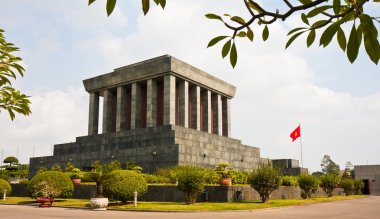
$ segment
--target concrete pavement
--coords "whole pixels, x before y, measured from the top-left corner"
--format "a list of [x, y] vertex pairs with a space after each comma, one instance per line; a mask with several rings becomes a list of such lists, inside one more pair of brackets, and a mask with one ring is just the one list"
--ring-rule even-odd
[[131, 219], [209, 219], [213, 218], [224, 219], [236, 218], [243, 219], [268, 219], [272, 218], [281, 219], [307, 219], [311, 218], [336, 219], [367, 219], [380, 218], [380, 196], [370, 196], [370, 197], [359, 199], [298, 206], [248, 211], [205, 212], [188, 212], [178, 213], [156, 212], [142, 212], [120, 211], [97, 211], [81, 209], [65, 208], [40, 208], [31, 206], [9, 205], [0, 205], [0, 218], [13, 219], [43, 219], [66, 218], [101, 219], [101, 218], [114, 219], [124, 218]]

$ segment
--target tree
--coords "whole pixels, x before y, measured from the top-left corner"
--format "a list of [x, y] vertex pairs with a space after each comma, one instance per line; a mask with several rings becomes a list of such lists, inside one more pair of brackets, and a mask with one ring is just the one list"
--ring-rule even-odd
[[339, 175], [335, 174], [327, 174], [320, 177], [320, 187], [325, 191], [328, 196], [329, 197], [333, 196], [333, 190], [339, 185], [341, 178]]
[[281, 183], [281, 176], [280, 171], [278, 168], [274, 167], [271, 165], [264, 165], [259, 168], [258, 169], [253, 171], [250, 177], [251, 179], [250, 181], [251, 187], [255, 189], [259, 194], [263, 203], [267, 202], [272, 191], [279, 188], [279, 187]]
[[22, 59], [12, 54], [20, 50], [12, 44], [8, 42], [3, 34], [4, 30], [0, 29], [0, 112], [3, 110], [8, 111], [9, 114], [12, 121], [15, 117], [15, 113], [23, 114], [24, 115], [28, 115], [31, 113], [29, 96], [23, 94], [18, 90], [12, 87], [11, 80], [17, 78], [17, 73], [22, 76], [25, 70], [19, 63]]
[[328, 155], [324, 155], [323, 160], [322, 158], [321, 164], [322, 172], [325, 174], [332, 174], [339, 175], [340, 169], [339, 165], [332, 161], [330, 156]]
[[19, 163], [18, 159], [16, 157], [10, 156], [8, 157], [6, 157], [3, 162], [4, 163], [9, 164], [9, 166], [15, 165]]
[[316, 192], [319, 186], [319, 182], [316, 176], [306, 174], [302, 174], [304, 175], [299, 176], [298, 181], [299, 187], [304, 190], [302, 191], [305, 193], [301, 193], [301, 196], [306, 199], [309, 198], [311, 198], [311, 194]]
[[[297, 12], [302, 12], [300, 17], [305, 26], [295, 28], [288, 33], [289, 39], [284, 48], [288, 48], [300, 35], [308, 33], [306, 44], [309, 48], [314, 42], [317, 35], [317, 31], [324, 29], [319, 40], [319, 46], [327, 47], [335, 36], [340, 47], [347, 55], [348, 60], [352, 63], [356, 60], [359, 50], [363, 42], [366, 51], [370, 59], [377, 65], [380, 58], [380, 45], [378, 39], [378, 32], [374, 22], [380, 22], [380, 17], [371, 16], [364, 12], [364, 6], [371, 1], [367, 0], [282, 0], [282, 3], [287, 9], [281, 13], [280, 10], [273, 11], [266, 9], [268, 6], [256, 0], [243, 0], [244, 5], [249, 15], [246, 19], [236, 15], [225, 14], [222, 16], [214, 14], [206, 14], [206, 18], [221, 21], [224, 26], [233, 33], [229, 36], [227, 35], [214, 37], [207, 46], [210, 47], [224, 40], [226, 40], [222, 48], [222, 57], [224, 58], [229, 55], [231, 65], [235, 67], [238, 57], [236, 43], [236, 38], [246, 38], [252, 42], [254, 38], [254, 30], [256, 33], [262, 29], [262, 38], [265, 42], [269, 37], [269, 26], [277, 21], [284, 21]], [[117, 0], [107, 0], [106, 9], [108, 16], [112, 13], [116, 4]], [[142, 9], [145, 15], [148, 13], [150, 6], [150, 0], [142, 0]], [[154, 0], [155, 3], [165, 9], [166, 0]], [[350, 33], [347, 36], [343, 29], [344, 25], [352, 25]], [[97, 0], [89, 0], [89, 5], [95, 2]], [[373, 0], [374, 3], [379, 3], [380, 0]], [[260, 29], [256, 26], [264, 26]]]
[[203, 191], [206, 183], [206, 176], [207, 172], [204, 168], [193, 166], [179, 166], [174, 168], [174, 174], [178, 181], [178, 186], [177, 186], [179, 190], [184, 192], [186, 197], [186, 204], [193, 204], [197, 201], [196, 200], [198, 194]]

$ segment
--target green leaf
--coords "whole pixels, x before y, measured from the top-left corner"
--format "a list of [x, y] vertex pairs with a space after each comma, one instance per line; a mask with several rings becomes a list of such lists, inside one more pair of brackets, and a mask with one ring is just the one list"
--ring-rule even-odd
[[327, 5], [323, 5], [325, 6], [317, 7], [309, 12], [307, 15], [308, 19], [309, 18], [313, 17], [321, 13], [322, 12], [326, 11], [326, 10], [331, 8], [333, 6]]
[[359, 49], [359, 45], [360, 47], [358, 40], [357, 30], [356, 29], [355, 24], [353, 24], [350, 34], [347, 46], [347, 56], [350, 62], [353, 63], [356, 59], [358, 55]]
[[367, 53], [371, 60], [376, 64], [377, 64], [380, 58], [380, 46], [377, 38], [378, 34], [377, 30], [373, 23], [372, 18], [365, 14], [361, 14], [359, 17], [362, 25], [363, 26], [362, 30], [363, 30], [364, 45]]
[[317, 22], [313, 23], [311, 27], [314, 28], [318, 27], [325, 24], [325, 23], [329, 21], [327, 20], [318, 20], [320, 21], [315, 21]]
[[236, 66], [237, 60], [237, 50], [234, 42], [233, 42], [230, 54], [230, 62], [233, 68]]
[[97, 0], [89, 0], [88, 5], [91, 5], [92, 3], [96, 1]]
[[213, 46], [219, 42], [220, 41], [228, 37], [229, 36], [219, 36], [214, 38], [209, 42], [209, 43], [207, 47], [208, 47], [208, 48]]
[[247, 36], [246, 32], [242, 31], [241, 31], [235, 36], [242, 37], [246, 37]]
[[333, 10], [335, 15], [339, 14], [340, 12], [341, 0], [333, 0]]
[[268, 38], [269, 36], [269, 30], [267, 26], [266, 24], [262, 33], [262, 37], [265, 42]]
[[142, 8], [145, 16], [148, 12], [150, 7], [150, 0], [142, 0]]
[[341, 24], [342, 24], [343, 20], [344, 19], [342, 19], [335, 22], [328, 27], [326, 29], [321, 36], [320, 41], [320, 45], [324, 45], [322, 46], [325, 47], [329, 44], [336, 33]]
[[243, 25], [246, 24], [245, 20], [242, 18], [238, 16], [233, 16], [231, 19], [231, 20]]
[[307, 47], [310, 47], [313, 43], [316, 37], [316, 32], [315, 30], [311, 30], [307, 38]]
[[161, 0], [160, 3], [161, 7], [164, 9], [166, 5], [166, 0]]
[[210, 14], [212, 13], [204, 15], [209, 19], [214, 19], [221, 20], [222, 22], [222, 18], [219, 16], [215, 14]]
[[225, 44], [222, 49], [222, 57], [225, 58], [228, 54], [230, 52], [231, 46], [231, 41], [233, 40], [228, 40]]
[[114, 9], [116, 4], [116, 0], [107, 0], [106, 9], [108, 17], [109, 16], [111, 15]]
[[286, 44], [285, 50], [286, 49], [292, 44], [295, 39], [303, 33], [307, 31], [301, 31], [303, 32], [299, 32], [295, 34], [290, 38]]
[[309, 22], [307, 16], [303, 13], [302, 12], [301, 17], [302, 20], [305, 24], [309, 25]]
[[357, 29], [358, 40], [358, 44], [361, 45], [362, 41], [363, 30], [362, 25], [363, 24], [359, 24], [358, 28]]
[[254, 35], [252, 30], [250, 29], [248, 29], [247, 34], [248, 39], [251, 41], [253, 41]]
[[341, 49], [345, 52], [346, 48], [346, 44], [347, 44], [345, 35], [343, 30], [341, 30], [343, 29], [339, 27], [338, 31], [337, 32], [337, 40], [339, 45]]
[[248, 2], [249, 7], [253, 9], [259, 13], [263, 13], [262, 12], [258, 7], [255, 6], [257, 5], [255, 5], [250, 2]]
[[290, 33], [287, 34], [288, 36], [298, 31], [307, 29], [309, 28], [302, 27], [298, 27], [300, 28], [295, 28], [288, 32]]

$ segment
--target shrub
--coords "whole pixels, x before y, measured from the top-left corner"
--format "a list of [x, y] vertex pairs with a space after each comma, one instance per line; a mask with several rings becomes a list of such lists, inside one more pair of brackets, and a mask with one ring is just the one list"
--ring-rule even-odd
[[135, 172], [140, 173], [142, 172], [143, 168], [137, 165], [137, 163], [136, 165], [134, 161], [130, 161], [126, 163], [126, 170], [130, 170]]
[[212, 169], [206, 168], [204, 168], [205, 174], [205, 183], [208, 184], [219, 184], [220, 179], [220, 175]]
[[61, 172], [53, 171], [46, 171], [41, 173], [40, 173], [33, 177], [29, 184], [27, 188], [29, 193], [32, 198], [41, 197], [60, 197], [64, 198], [69, 197], [73, 194], [74, 187], [69, 177], [65, 174]]
[[91, 172], [82, 172], [83, 176], [81, 179], [82, 182], [95, 182], [94, 180]]
[[6, 157], [3, 161], [3, 163], [5, 163], [9, 164], [9, 166], [16, 164], [20, 163], [19, 162], [17, 158], [12, 156], [8, 156], [10, 157]]
[[165, 168], [159, 168], [155, 171], [155, 175], [162, 176], [166, 177], [170, 179], [170, 183], [174, 183], [173, 184], [177, 182], [177, 179], [175, 175], [175, 168], [177, 167], [167, 167]]
[[354, 182], [354, 192], [357, 196], [358, 195], [362, 194], [362, 191], [361, 191], [364, 187], [365, 186], [363, 180], [361, 179], [355, 179]]
[[341, 179], [339, 175], [333, 174], [327, 174], [320, 177], [320, 187], [325, 191], [329, 198], [333, 196], [333, 191], [338, 185]]
[[270, 193], [279, 187], [281, 180], [281, 175], [279, 169], [270, 165], [264, 165], [259, 168], [251, 173], [250, 180], [251, 187], [255, 189], [259, 194], [263, 203], [268, 201], [269, 199]]
[[319, 181], [318, 178], [312, 175], [302, 174], [304, 175], [299, 176], [298, 178], [298, 182], [299, 186], [303, 191], [303, 193], [301, 193], [301, 197], [305, 198], [303, 199], [310, 198], [311, 198], [311, 194], [316, 192], [315, 191], [318, 189], [319, 185]]
[[12, 190], [11, 186], [10, 185], [6, 180], [2, 179], [0, 179], [0, 196], [2, 197], [4, 194], [4, 189], [6, 189], [7, 190], [6, 195], [10, 195], [10, 194]]
[[30, 182], [31, 181], [26, 179], [24, 180], [19, 181], [19, 185], [20, 184], [28, 185]]
[[62, 169], [60, 165], [56, 164], [55, 164], [51, 167], [51, 171], [57, 171], [62, 172]]
[[8, 173], [8, 171], [4, 170], [0, 170], [0, 179], [2, 179], [6, 181], [10, 182], [10, 177]]
[[116, 200], [120, 200], [123, 203], [125, 203], [134, 196], [134, 192], [137, 191], [139, 196], [143, 195], [147, 190], [147, 184], [143, 176], [133, 171], [125, 170], [115, 170], [105, 176], [103, 180], [103, 185], [104, 193], [107, 197], [111, 197]]
[[298, 177], [294, 176], [282, 176], [281, 178], [282, 186], [298, 186]]
[[81, 172], [79, 168], [74, 168], [70, 174], [70, 179], [82, 179], [83, 177], [83, 173]]
[[170, 179], [164, 176], [162, 176], [151, 174], [143, 174], [144, 179], [145, 179], [148, 184], [159, 184], [170, 183]]
[[354, 179], [350, 178], [342, 178], [342, 180], [340, 182], [340, 187], [343, 188], [344, 192], [345, 192], [346, 196], [352, 195], [352, 192], [353, 194], [355, 188], [354, 183]]
[[39, 168], [37, 172], [37, 174], [38, 174], [48, 171], [48, 169], [47, 168], [42, 166], [42, 167]]
[[177, 166], [174, 170], [175, 177], [178, 179], [178, 186], [177, 186], [179, 190], [184, 192], [186, 197], [186, 204], [194, 204], [196, 201], [196, 196], [197, 198], [198, 193], [203, 191], [206, 183], [205, 178], [206, 180], [206, 174], [207, 172], [204, 168], [192, 166]]
[[233, 168], [231, 167], [230, 166], [227, 162], [222, 162], [224, 163], [221, 163], [217, 166], [216, 167], [214, 170], [220, 175], [220, 178], [231, 178], [233, 172]]
[[71, 163], [73, 162], [69, 162], [66, 164], [65, 171], [66, 172], [72, 172], [72, 170], [76, 167]]
[[232, 184], [236, 185], [237, 184], [248, 184], [248, 173], [244, 172], [236, 171], [232, 171], [231, 176], [231, 178]]

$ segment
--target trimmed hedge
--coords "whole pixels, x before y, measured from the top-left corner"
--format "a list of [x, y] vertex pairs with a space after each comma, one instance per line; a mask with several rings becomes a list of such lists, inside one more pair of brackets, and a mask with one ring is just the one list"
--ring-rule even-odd
[[64, 198], [71, 197], [74, 190], [73, 184], [67, 174], [61, 172], [55, 171], [44, 171], [46, 172], [39, 173], [33, 177], [29, 184], [27, 188], [29, 193], [32, 198], [43, 197], [59, 197]]
[[113, 199], [118, 200], [124, 203], [133, 198], [135, 191], [138, 191], [138, 197], [146, 193], [148, 189], [147, 183], [142, 175], [130, 170], [115, 170], [110, 173], [106, 174], [103, 181], [103, 191], [105, 196]]
[[10, 194], [12, 190], [11, 186], [10, 185], [6, 180], [2, 179], [0, 179], [0, 196], [2, 197], [4, 194], [4, 189], [6, 189], [7, 190], [6, 195], [10, 195]]

